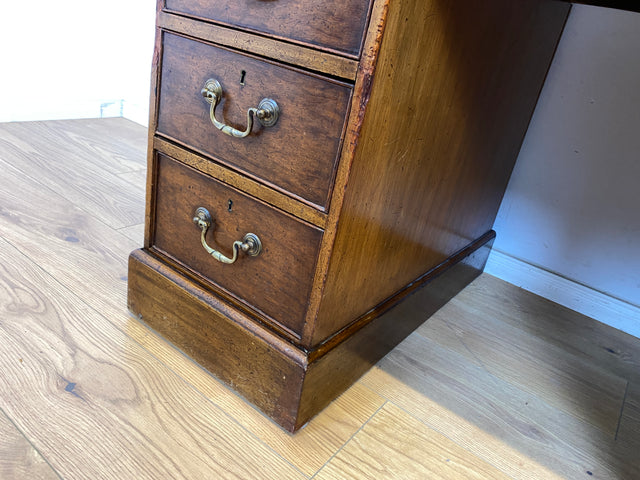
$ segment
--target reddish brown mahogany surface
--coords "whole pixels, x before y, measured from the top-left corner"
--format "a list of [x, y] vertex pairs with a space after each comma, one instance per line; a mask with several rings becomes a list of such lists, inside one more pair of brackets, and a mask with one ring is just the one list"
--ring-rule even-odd
[[[154, 68], [145, 249], [131, 254], [129, 304], [134, 312], [289, 430], [295, 431], [422, 322], [445, 297], [449, 298], [482, 269], [494, 234], [491, 227], [568, 12], [569, 4], [548, 0], [377, 0], [370, 2], [270, 1], [211, 2], [180, 0], [161, 0]], [[220, 80], [224, 94], [215, 116], [234, 127], [244, 129], [247, 110], [266, 96], [278, 101], [282, 115], [274, 127], [255, 126], [247, 138], [230, 138], [210, 125], [209, 107], [199, 92], [208, 78]], [[205, 253], [192, 218], [197, 207], [207, 207], [216, 219], [215, 230], [207, 234], [207, 242], [230, 257], [232, 243], [250, 232], [259, 235], [266, 249], [258, 258], [241, 257], [236, 265], [222, 265]], [[340, 42], [355, 32], [349, 46], [323, 43], [323, 34]], [[358, 63], [355, 78], [345, 72], [354, 65], [335, 60], [339, 58]]]
[[275, 0], [230, 0], [222, 2], [212, 2], [208, 0], [166, 0], [166, 6], [168, 10], [212, 20], [236, 27], [258, 31], [258, 32], [312, 45], [318, 47], [331, 49], [355, 56], [359, 53], [371, 0], [299, 0], [295, 1]]
[[[217, 161], [251, 175], [321, 207], [326, 206], [341, 142], [351, 91], [349, 86], [224, 49], [165, 33], [163, 40], [165, 54], [163, 58], [159, 104], [158, 132], [213, 157]], [[251, 135], [241, 139], [230, 137], [219, 131], [212, 125], [209, 115], [210, 108], [200, 92], [208, 78], [216, 78], [223, 88], [223, 97], [216, 109], [216, 119], [241, 130], [246, 128], [248, 107], [256, 108], [263, 98], [273, 98], [280, 108], [280, 117], [274, 126], [267, 128], [255, 122]]]
[[[156, 216], [153, 248], [164, 252], [194, 273], [215, 284], [297, 334], [301, 332], [322, 231], [298, 220], [163, 155], [159, 155], [157, 166], [158, 177], [156, 191]], [[258, 256], [253, 257], [240, 253], [236, 263], [229, 265], [217, 261], [206, 252], [201, 243], [201, 230], [192, 221], [197, 207], [205, 207], [215, 220], [206, 237], [208, 244], [228, 257], [232, 256], [232, 244], [248, 233], [255, 233], [262, 242], [262, 250]]]
[[510, 0], [406, 2], [391, 2], [370, 97], [351, 168], [317, 320], [305, 340], [308, 345], [318, 344], [475, 239], [491, 229], [567, 13], [568, 5], [556, 2], [531, 0], [514, 3]]

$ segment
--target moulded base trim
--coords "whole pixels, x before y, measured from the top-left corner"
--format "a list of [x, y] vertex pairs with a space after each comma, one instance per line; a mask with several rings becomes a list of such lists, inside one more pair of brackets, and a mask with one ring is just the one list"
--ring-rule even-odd
[[300, 428], [357, 380], [365, 372], [481, 273], [496, 233], [489, 232], [451, 257], [355, 323], [353, 328], [340, 333], [331, 341], [310, 352], [292, 344], [264, 326], [259, 321], [236, 309], [145, 250], [134, 250], [129, 259], [128, 303], [130, 311], [287, 430], [293, 432]]

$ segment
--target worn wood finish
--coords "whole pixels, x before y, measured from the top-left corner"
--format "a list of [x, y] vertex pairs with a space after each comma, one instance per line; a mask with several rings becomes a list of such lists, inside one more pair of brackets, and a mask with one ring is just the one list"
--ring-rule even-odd
[[165, 30], [192, 36], [214, 43], [266, 57], [284, 63], [296, 65], [302, 68], [344, 79], [353, 81], [356, 75], [358, 64], [356, 60], [302, 46], [280, 41], [235, 30], [231, 32], [227, 28], [212, 24], [198, 21], [191, 18], [160, 12], [157, 21], [158, 26]]
[[[295, 335], [301, 334], [322, 231], [302, 222], [163, 155], [158, 155], [157, 166], [155, 231], [152, 243], [153, 247], [179, 262], [193, 273], [211, 282], [262, 313]], [[256, 258], [240, 253], [235, 264], [227, 265], [217, 261], [206, 252], [201, 243], [201, 229], [192, 222], [197, 207], [206, 207], [215, 221], [207, 234], [207, 243], [228, 257], [232, 256], [232, 245], [249, 233], [257, 234], [262, 243], [262, 251]]]
[[[159, 133], [210, 156], [226, 165], [246, 173], [296, 197], [311, 203], [322, 209], [326, 207], [339, 151], [352, 88], [347, 85], [228, 50], [167, 33], [163, 38], [162, 76], [158, 109], [158, 129]], [[274, 126], [265, 129], [255, 122], [252, 135], [242, 139], [230, 137], [217, 130], [211, 123], [209, 116], [210, 105], [199, 94], [208, 78], [217, 78], [223, 89], [223, 97], [216, 109], [217, 119], [244, 131], [248, 107], [256, 107], [264, 97], [275, 99], [280, 108], [280, 117]]]
[[[370, 23], [359, 31], [362, 47], [354, 83], [338, 81], [339, 71], [327, 76], [305, 70], [316, 60], [302, 53], [300, 66], [274, 62], [287, 40], [267, 35], [275, 51], [271, 56], [262, 37], [242, 22], [252, 21], [253, 9], [246, 10], [244, 19], [230, 16], [231, 26], [219, 17], [236, 11], [239, 3], [216, 9], [197, 0], [160, 3], [153, 94], [157, 94], [151, 124], [149, 193], [145, 248], [166, 263], [167, 270], [154, 267], [148, 276], [132, 275], [130, 281], [146, 284], [129, 288], [139, 299], [131, 304], [149, 323], [170, 321], [186, 322], [170, 304], [157, 311], [141, 299], [146, 287], [151, 295], [151, 279], [210, 291], [211, 309], [194, 299], [201, 312], [220, 311], [219, 302], [244, 313], [241, 328], [250, 330], [251, 321], [266, 326], [304, 356], [305, 367], [297, 382], [298, 411], [279, 416], [288, 428], [296, 429], [360, 376], [368, 367], [419, 324], [417, 314], [391, 325], [376, 319], [439, 275], [455, 275], [456, 264], [493, 238], [491, 226], [568, 11], [568, 5], [548, 0], [527, 0], [516, 6], [508, 0], [446, 2], [437, 0], [377, 0], [371, 4]], [[190, 211], [199, 205], [197, 197], [214, 203], [215, 216], [224, 217], [220, 231], [209, 236], [221, 250], [260, 224], [273, 234], [268, 243], [271, 249], [258, 259], [243, 259], [237, 268], [216, 264], [199, 245], [199, 231], [190, 224]], [[246, 109], [268, 95], [280, 104], [282, 115], [274, 128], [255, 127], [246, 139], [229, 138], [210, 125], [208, 106], [199, 91], [209, 77], [217, 77], [224, 90], [224, 99], [215, 112], [235, 127], [246, 123]], [[216, 371], [216, 362], [206, 358], [206, 335], [197, 340], [202, 361]], [[286, 23], [300, 13], [301, 2], [289, 6]], [[263, 3], [259, 8], [276, 13], [283, 3]], [[382, 332], [387, 342], [374, 342], [369, 332]], [[131, 265], [144, 264], [153, 257], [137, 255]], [[186, 303], [186, 297], [175, 294], [165, 302]], [[179, 164], [156, 156], [156, 150], [170, 154]], [[232, 383], [235, 374], [225, 367], [225, 378]], [[284, 254], [274, 257], [276, 243]], [[269, 204], [287, 212], [275, 214]], [[240, 206], [227, 192], [239, 195]], [[285, 57], [298, 49], [284, 48]], [[189, 340], [179, 335], [178, 347]], [[310, 12], [321, 4], [310, 2]], [[230, 199], [235, 210], [226, 211]]]
[[129, 275], [129, 308], [136, 315], [237, 391], [290, 432], [296, 431], [350, 386], [365, 372], [420, 324], [481, 272], [490, 249], [487, 244], [479, 244], [461, 254], [462, 260], [444, 271], [436, 269], [420, 289], [389, 313], [377, 312], [358, 330], [342, 337], [342, 342], [317, 352], [309, 352], [289, 344], [245, 314], [237, 310], [143, 250], [133, 252], [130, 258]]
[[444, 2], [440, 1], [418, 2], [406, 1], [391, 2], [372, 88], [346, 188], [344, 204], [339, 214], [339, 225], [314, 330], [304, 339], [308, 346], [319, 343], [472, 241], [490, 230], [568, 12], [569, 6], [551, 1], [526, 1], [515, 3], [509, 0]]
[[306, 0], [294, 2], [279, 0], [272, 1], [254, 0], [227, 0], [213, 4], [206, 0], [166, 0], [166, 10], [211, 20], [230, 26], [249, 30], [325, 49], [334, 50], [358, 58], [371, 0]]
[[288, 429], [292, 429], [296, 422], [297, 404], [306, 362], [304, 355], [258, 324], [253, 325], [254, 320], [228, 306], [222, 301], [140, 249], [132, 253], [129, 260], [129, 282], [128, 305], [130, 310], [152, 327], [187, 353], [271, 417]]
[[236, 172], [211, 161], [207, 158], [184, 149], [160, 137], [155, 137], [153, 143], [154, 149], [198, 170], [216, 178], [228, 185], [242, 190], [246, 193], [314, 225], [324, 229], [327, 219], [326, 214], [306, 204], [296, 201], [290, 197]]

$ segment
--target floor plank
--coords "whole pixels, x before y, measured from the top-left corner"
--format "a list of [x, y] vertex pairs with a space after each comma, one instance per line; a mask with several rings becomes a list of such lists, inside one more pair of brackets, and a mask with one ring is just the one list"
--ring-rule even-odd
[[0, 189], [0, 235], [81, 298], [98, 310], [113, 308], [121, 310], [126, 304], [127, 253], [141, 245], [103, 223], [98, 218], [89, 214], [62, 196], [42, 186], [39, 182], [15, 169], [7, 162], [0, 160], [4, 188]]
[[447, 347], [466, 357], [472, 362], [478, 363], [491, 374], [516, 386], [520, 389], [535, 395], [560, 409], [596, 426], [614, 438], [627, 384], [627, 380], [602, 368], [596, 363], [537, 337], [525, 333], [521, 329], [502, 321], [497, 317], [486, 315], [481, 300], [476, 296], [473, 302], [455, 299], [446, 306], [446, 314], [437, 315], [418, 329], [417, 333], [432, 339], [450, 330], [454, 333], [454, 341], [446, 343]]
[[[118, 143], [102, 141], [92, 145], [86, 137], [82, 142], [79, 135], [71, 135], [66, 128], [68, 121], [55, 122], [13, 123], [2, 124], [0, 131], [0, 159], [11, 158], [11, 165], [23, 174], [39, 181], [49, 188], [113, 228], [120, 228], [144, 222], [143, 192], [124, 179], [110, 172], [108, 167], [113, 159], [123, 156], [117, 151], [104, 151], [109, 147]], [[64, 147], [72, 141], [75, 149], [69, 150]]]
[[0, 409], [0, 479], [23, 480], [54, 480], [60, 478], [52, 468], [47, 463], [40, 454], [15, 427]]
[[[468, 358], [418, 334], [412, 334], [362, 379], [363, 384], [510, 476], [519, 479], [556, 478], [582, 478], [589, 472], [597, 478], [617, 478], [620, 473], [627, 475], [619, 478], [633, 478], [640, 475], [640, 465], [634, 460], [628, 445], [617, 443], [608, 435], [592, 425], [551, 405], [534, 395], [489, 373], [482, 365], [469, 362]], [[437, 315], [446, 313], [444, 307]]]
[[498, 470], [467, 451], [441, 434], [427, 427], [392, 404], [386, 404], [325, 467], [314, 478], [318, 480], [339, 479], [410, 479], [420, 480], [425, 479], [504, 479], [509, 478]]
[[[162, 338], [126, 312], [127, 254], [142, 245], [142, 223], [128, 224], [126, 209], [112, 208], [119, 196], [128, 197], [143, 218], [146, 130], [123, 119], [104, 119], [0, 124], [0, 244], [0, 403], [11, 428], [0, 419], [0, 478], [16, 478], [33, 468], [31, 455], [40, 454], [49, 471], [68, 478], [306, 478], [318, 473], [316, 478], [439, 478], [490, 477], [504, 474], [517, 479], [591, 478], [640, 479], [640, 341], [487, 275], [482, 275], [295, 436], [285, 433]], [[87, 207], [86, 195], [103, 195], [113, 196], [101, 207], [112, 220]], [[114, 189], [94, 194], [91, 185], [96, 171], [107, 172], [96, 182], [96, 192], [111, 184]], [[47, 158], [52, 164], [36, 169], [27, 164], [32, 155], [38, 163]], [[1, 441], [11, 435], [26, 443]]]
[[530, 337], [544, 341], [578, 357], [588, 360], [599, 368], [631, 381], [640, 382], [640, 351], [637, 338], [517, 287], [490, 275], [483, 275], [482, 281], [475, 282], [465, 290], [464, 302], [482, 311], [483, 316], [495, 319], [520, 330]]
[[6, 413], [64, 478], [218, 478], [264, 478], [263, 466], [268, 464], [274, 478], [300, 479], [305, 477], [182, 380], [92, 309], [71, 295], [58, 283], [5, 242], [0, 240], [0, 308], [3, 320], [0, 326], [0, 366], [3, 372], [0, 383]]

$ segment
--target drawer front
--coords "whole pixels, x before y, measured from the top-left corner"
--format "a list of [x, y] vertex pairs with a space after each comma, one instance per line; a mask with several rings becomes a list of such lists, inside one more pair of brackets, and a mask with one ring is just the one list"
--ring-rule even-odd
[[279, 38], [288, 39], [326, 49], [335, 50], [346, 54], [355, 56], [359, 54], [365, 30], [371, 0], [225, 0], [212, 2], [211, 0], [165, 0], [167, 10], [232, 26], [255, 31]]
[[[340, 149], [352, 88], [348, 86], [225, 49], [202, 43], [165, 32], [161, 83], [158, 108], [158, 132], [202, 153], [225, 165], [247, 174], [296, 198], [304, 200], [322, 210], [326, 208]], [[222, 89], [222, 98], [213, 111], [217, 120], [242, 131], [247, 127], [247, 109], [256, 108], [263, 98], [273, 99], [278, 105], [280, 113], [275, 125], [266, 127], [255, 121], [250, 134], [244, 138], [231, 137], [214, 127], [210, 118], [210, 106], [200, 92], [209, 78], [217, 79]]]
[[[311, 288], [322, 231], [252, 198], [164, 155], [157, 153], [157, 177], [156, 186], [154, 248], [171, 257], [197, 276], [216, 285], [251, 307], [260, 311], [280, 325], [297, 335], [301, 334]], [[254, 257], [241, 252], [234, 264], [221, 263], [206, 252], [201, 243], [201, 229], [192, 221], [198, 207], [206, 207], [215, 221], [206, 234], [206, 244], [228, 257], [233, 257], [233, 243], [249, 233], [257, 235], [262, 245], [262, 251]]]

